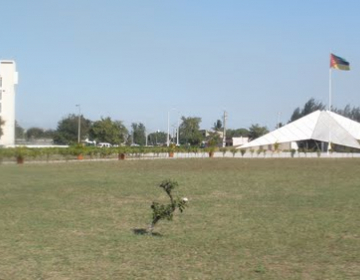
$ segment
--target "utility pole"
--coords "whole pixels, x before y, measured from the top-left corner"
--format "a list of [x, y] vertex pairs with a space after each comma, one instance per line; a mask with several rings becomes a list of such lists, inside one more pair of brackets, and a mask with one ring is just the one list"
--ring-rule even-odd
[[226, 124], [227, 116], [228, 116], [226, 111], [224, 111], [223, 122], [223, 129], [224, 127], [223, 136], [223, 143], [222, 147], [225, 147], [226, 145]]

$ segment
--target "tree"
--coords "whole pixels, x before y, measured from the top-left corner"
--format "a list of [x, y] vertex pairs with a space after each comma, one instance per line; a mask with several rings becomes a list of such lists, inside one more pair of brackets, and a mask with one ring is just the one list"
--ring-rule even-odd
[[[305, 104], [302, 110], [299, 107], [294, 110], [289, 122], [291, 122], [318, 110], [323, 110], [327, 107], [326, 106], [320, 102], [315, 101], [314, 98], [310, 98]], [[358, 107], [352, 107], [348, 104], [342, 109], [332, 108], [332, 111], [343, 116], [358, 122], [360, 122], [360, 108]]]
[[217, 132], [209, 132], [209, 134], [206, 138], [207, 142], [207, 146], [210, 147], [222, 146], [223, 139], [220, 136]]
[[276, 124], [276, 129], [283, 127], [285, 125], [281, 122], [280, 122]]
[[[72, 114], [71, 114], [59, 121], [58, 124], [54, 137], [54, 143], [59, 144], [72, 144], [77, 142], [78, 138], [78, 115]], [[81, 139], [84, 139], [88, 134], [89, 130], [91, 126], [91, 121], [87, 119], [86, 119], [81, 115], [80, 117]]]
[[290, 122], [292, 122], [302, 117], [301, 110], [298, 106], [293, 112], [289, 121]]
[[182, 121], [179, 128], [179, 140], [181, 144], [200, 145], [201, 141], [203, 140], [203, 136], [200, 131], [200, 126], [201, 118], [199, 117], [187, 117], [187, 118], [183, 116], [181, 119]]
[[36, 127], [33, 127], [29, 128], [26, 132], [26, 137], [28, 140], [31, 139], [36, 139], [43, 138], [44, 136], [44, 130], [41, 128]]
[[132, 130], [132, 135], [133, 143], [136, 144], [141, 145], [141, 146], [145, 145], [146, 139], [146, 129], [144, 125], [145, 124], [139, 123], [133, 123], [131, 124]]
[[98, 142], [105, 142], [113, 144], [120, 144], [126, 141], [128, 135], [128, 131], [121, 121], [112, 121], [110, 117], [107, 117], [93, 123], [89, 131], [89, 136], [92, 140], [96, 140]]
[[23, 128], [19, 125], [17, 121], [15, 121], [15, 138], [18, 139], [23, 139], [25, 135], [25, 133], [24, 128]]
[[344, 109], [336, 109], [335, 107], [334, 112], [335, 112], [343, 116], [351, 119], [355, 121], [360, 122], [360, 108], [358, 107], [351, 107], [349, 104], [345, 106]]
[[0, 138], [3, 134], [2, 126], [5, 124], [5, 121], [1, 119], [1, 116], [0, 119]]
[[49, 139], [53, 139], [53, 138], [55, 134], [55, 130], [51, 129], [46, 129], [48, 130], [44, 130], [43, 137], [44, 138]]
[[268, 127], [262, 127], [257, 124], [253, 124], [249, 129], [249, 138], [251, 139], [255, 139], [269, 132], [267, 128]]
[[248, 137], [249, 135], [249, 130], [244, 128], [241, 128], [237, 129], [227, 129], [226, 132], [226, 136], [227, 138], [238, 137]]
[[312, 98], [307, 102], [306, 102], [302, 111], [302, 116], [305, 116], [309, 114], [318, 110], [322, 110], [325, 109], [326, 106], [320, 102], [314, 100], [314, 98]]
[[148, 136], [148, 144], [156, 146], [157, 145], [161, 145], [166, 144], [167, 140], [167, 133], [159, 131], [151, 133]]
[[294, 110], [289, 122], [292, 122], [296, 120], [309, 114], [318, 110], [324, 110], [326, 106], [320, 102], [314, 100], [316, 99], [312, 98], [305, 103], [303, 109], [301, 109], [299, 107]]
[[214, 124], [214, 128], [213, 126], [214, 131], [219, 131], [223, 130], [223, 125], [221, 120], [219, 118]]

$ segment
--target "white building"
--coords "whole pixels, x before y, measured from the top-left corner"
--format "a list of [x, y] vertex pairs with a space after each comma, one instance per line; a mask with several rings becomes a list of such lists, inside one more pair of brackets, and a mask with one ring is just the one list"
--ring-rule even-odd
[[241, 137], [232, 137], [232, 146], [241, 146], [247, 144], [249, 142], [249, 138], [248, 137], [244, 137], [240, 136]]
[[8, 60], [0, 61], [0, 117], [5, 123], [2, 127], [3, 134], [0, 138], [0, 146], [11, 146], [15, 145], [15, 86], [18, 82], [18, 74], [16, 71], [16, 66], [14, 61]]

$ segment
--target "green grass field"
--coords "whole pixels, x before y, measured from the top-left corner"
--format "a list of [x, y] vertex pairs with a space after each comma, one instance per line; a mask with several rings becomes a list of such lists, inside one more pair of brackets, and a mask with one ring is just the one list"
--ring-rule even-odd
[[[0, 279], [199, 279], [360, 279], [360, 159], [215, 159], [145, 160], [98, 162], [77, 162], [46, 164], [0, 165]], [[177, 190], [179, 195], [189, 197], [190, 205], [183, 214], [176, 213], [173, 222], [161, 221], [155, 229], [156, 235], [136, 235], [133, 230], [147, 227], [151, 220], [151, 204], [153, 200], [168, 202], [167, 197], [157, 185], [165, 178], [176, 179], [180, 185]]]

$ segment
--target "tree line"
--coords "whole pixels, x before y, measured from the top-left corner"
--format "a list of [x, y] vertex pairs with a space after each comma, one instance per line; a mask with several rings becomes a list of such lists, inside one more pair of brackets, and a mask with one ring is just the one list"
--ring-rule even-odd
[[[128, 145], [139, 146], [150, 145], [154, 146], [165, 145], [168, 140], [167, 132], [158, 131], [147, 134], [146, 128], [143, 123], [132, 123], [129, 130], [121, 120], [113, 120], [109, 117], [101, 118], [100, 120], [92, 121], [80, 115], [80, 123], [81, 141], [87, 139], [96, 141], [97, 143], [104, 142], [117, 145]], [[59, 121], [56, 130], [46, 130], [36, 127], [31, 127], [25, 131], [16, 121], [15, 125], [16, 137], [29, 140], [40, 139], [52, 139], [54, 144], [69, 145], [77, 143], [78, 139], [79, 116], [74, 114], [70, 114]], [[201, 117], [188, 117], [182, 116], [178, 131], [179, 136], [175, 130], [170, 136], [170, 143], [177, 143], [178, 139], [180, 145], [198, 146], [205, 142], [209, 142], [215, 145], [221, 145], [223, 140], [219, 133], [224, 131], [222, 120], [218, 119], [215, 121], [211, 131], [207, 134], [200, 129]], [[226, 138], [239, 137], [248, 137], [251, 139], [255, 139], [269, 132], [268, 127], [257, 124], [253, 124], [248, 128], [226, 129]], [[292, 122], [317, 110], [324, 110], [327, 106], [311, 97], [302, 107], [297, 107], [293, 112], [288, 122]], [[348, 105], [343, 109], [332, 108], [332, 111], [351, 119], [360, 122], [360, 108]], [[275, 126], [280, 127], [284, 124], [280, 123]], [[0, 137], [2, 132], [0, 125]]]
[[[294, 121], [309, 114], [318, 110], [322, 110], [326, 109], [326, 105], [321, 102], [317, 101], [313, 98], [310, 98], [304, 105], [302, 108], [298, 107], [294, 110], [289, 121], [290, 122]], [[348, 104], [342, 109], [341, 109], [334, 107], [331, 108], [331, 111], [350, 119], [355, 121], [360, 122], [360, 107], [358, 107], [352, 106]]]
[[[40, 139], [49, 139], [53, 140], [54, 144], [65, 145], [71, 145], [78, 142], [78, 138], [79, 118], [80, 120], [80, 136], [82, 143], [86, 139], [99, 143], [103, 142], [115, 145], [125, 145], [141, 146], [148, 145], [157, 146], [167, 144], [168, 133], [163, 131], [158, 131], [147, 133], [145, 125], [141, 122], [137, 123], [132, 123], [129, 130], [121, 120], [114, 120], [109, 117], [94, 121], [90, 120], [81, 115], [70, 114], [60, 120], [55, 130], [51, 129], [46, 130], [38, 127], [32, 127], [26, 130], [24, 129], [16, 122], [15, 127], [16, 138], [30, 141]], [[215, 145], [220, 145], [222, 142], [219, 131], [223, 132], [223, 124], [219, 118], [214, 124], [213, 131], [207, 136], [204, 131], [199, 128], [202, 120], [200, 117], [188, 117], [182, 116], [179, 128], [179, 138], [177, 135], [177, 130], [170, 134], [169, 141], [176, 144], [178, 139], [180, 145], [200, 146], [205, 141], [213, 141]], [[226, 137], [228, 138], [241, 136], [255, 138], [267, 132], [267, 128], [254, 123], [250, 128], [226, 129]]]

